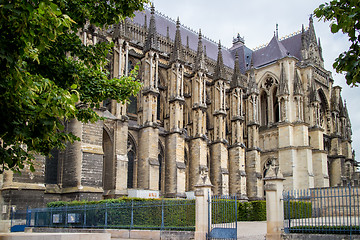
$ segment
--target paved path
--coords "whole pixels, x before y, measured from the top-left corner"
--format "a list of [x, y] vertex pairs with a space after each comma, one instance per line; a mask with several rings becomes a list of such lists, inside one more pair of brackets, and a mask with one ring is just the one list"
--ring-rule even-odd
[[266, 221], [261, 221], [263, 222], [238, 222], [238, 226], [237, 224], [238, 229], [237, 234], [238, 239], [243, 240], [263, 240], [265, 239], [266, 229]]
[[[261, 221], [263, 222], [238, 222], [238, 230], [237, 234], [238, 240], [263, 240], [265, 239], [266, 231], [266, 221]], [[126, 239], [122, 239], [118, 239], [115, 240], [124, 240]], [[134, 240], [136, 239], [131, 239]]]

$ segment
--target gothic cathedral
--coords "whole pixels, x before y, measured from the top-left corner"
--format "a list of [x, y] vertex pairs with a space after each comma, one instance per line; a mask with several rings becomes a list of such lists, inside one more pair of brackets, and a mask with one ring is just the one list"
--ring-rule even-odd
[[85, 124], [75, 120], [67, 123], [67, 130], [80, 137], [81, 141], [68, 146], [62, 153], [54, 149], [52, 158], [37, 157], [35, 173], [26, 170], [20, 175], [9, 172], [2, 174], [1, 191], [2, 205], [43, 206], [47, 202], [57, 200], [91, 200], [124, 196], [136, 196], [145, 192], [157, 197], [184, 198], [192, 196], [200, 174], [209, 174], [214, 195], [235, 194], [243, 200], [264, 199], [264, 178], [270, 165], [278, 164], [285, 178], [285, 189], [301, 189], [358, 184], [355, 174], [356, 164], [351, 144], [351, 125], [346, 105], [341, 96], [341, 88], [335, 85], [330, 72], [324, 68], [321, 43], [316, 36], [311, 16], [308, 26], [300, 31], [280, 39], [277, 32], [266, 46], [253, 50], [249, 49], [240, 35], [234, 38], [232, 48], [226, 48], [202, 36], [201, 31], [197, 33], [157, 12], [152, 7], [143, 12], [138, 12], [136, 16], [108, 29], [97, 29], [92, 26], [85, 26], [79, 33], [85, 45], [103, 41], [111, 41], [115, 43], [108, 68], [112, 77], [127, 76], [137, 63], [140, 68], [138, 77], [142, 84], [142, 90], [126, 104], [108, 99], [97, 112], [106, 119], [93, 124]]

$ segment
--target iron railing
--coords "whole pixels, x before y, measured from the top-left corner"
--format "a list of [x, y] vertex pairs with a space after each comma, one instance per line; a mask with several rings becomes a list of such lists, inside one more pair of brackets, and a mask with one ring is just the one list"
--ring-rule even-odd
[[208, 209], [209, 213], [208, 220], [208, 232], [207, 239], [237, 239], [237, 199], [236, 195], [234, 196], [211, 196], [211, 198], [209, 194]]
[[310, 233], [333, 234], [360, 234], [360, 201], [359, 188], [348, 186], [347, 187], [325, 188], [302, 190], [292, 190], [284, 193], [284, 229], [286, 233]]
[[75, 228], [107, 228], [130, 229], [177, 230], [183, 230], [194, 231], [195, 227], [195, 200], [171, 200], [149, 201], [144, 202], [131, 200], [133, 201], [118, 203], [94, 204], [87, 204], [76, 206], [70, 206], [47, 208], [28, 209], [27, 214], [27, 226], [32, 227], [59, 227], [64, 228], [68, 227]]

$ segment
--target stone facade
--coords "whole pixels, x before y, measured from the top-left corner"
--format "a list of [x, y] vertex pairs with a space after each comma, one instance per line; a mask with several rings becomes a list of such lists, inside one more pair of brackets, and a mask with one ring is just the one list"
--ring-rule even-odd
[[92, 124], [85, 124], [74, 120], [67, 123], [67, 130], [80, 137], [81, 141], [68, 146], [64, 152], [54, 151], [51, 159], [37, 158], [35, 174], [26, 170], [19, 176], [10, 172], [2, 174], [1, 193], [3, 204], [9, 206], [16, 204], [23, 205], [19, 201], [30, 195], [34, 198], [34, 207], [55, 199], [64, 200], [99, 199], [126, 196], [129, 189], [154, 190], [166, 197], [184, 197], [194, 190], [201, 171], [209, 173], [213, 194], [236, 194], [242, 199], [264, 199], [264, 178], [271, 163], [276, 159], [285, 179], [284, 190], [357, 184], [355, 177], [356, 164], [351, 145], [351, 126], [346, 106], [341, 97], [341, 88], [333, 85], [332, 73], [324, 68], [320, 41], [316, 37], [311, 17], [309, 21], [309, 26], [287, 38], [279, 39], [276, 33], [267, 46], [256, 50], [249, 50], [240, 35], [233, 39], [233, 46], [229, 49], [208, 39], [202, 37], [201, 31], [197, 33], [168, 18], [151, 8], [106, 30], [96, 29], [92, 26], [86, 26], [79, 32], [85, 45], [105, 41], [112, 41], [116, 44], [108, 67], [112, 78], [127, 75], [136, 64], [140, 65], [139, 78], [143, 85], [141, 91], [125, 105], [112, 100], [106, 101], [98, 111], [106, 120]]

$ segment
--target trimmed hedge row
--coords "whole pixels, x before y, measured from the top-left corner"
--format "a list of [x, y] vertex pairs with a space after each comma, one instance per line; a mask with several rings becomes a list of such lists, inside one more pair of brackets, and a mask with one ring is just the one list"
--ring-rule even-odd
[[238, 215], [237, 217], [238, 221], [266, 221], [266, 201], [253, 201], [251, 202], [238, 202]]
[[[122, 197], [124, 198], [102, 200], [98, 201], [75, 201], [69, 202], [61, 201], [48, 203], [46, 207], [53, 208], [58, 208], [66, 206], [81, 206], [85, 205], [94, 210], [88, 210], [89, 218], [96, 222], [103, 222], [104, 212], [105, 212], [104, 205], [108, 206], [107, 212], [108, 216], [108, 221], [111, 225], [126, 226], [130, 225], [131, 211], [131, 201], [135, 205], [133, 212], [134, 226], [143, 226], [147, 225], [156, 226], [161, 226], [162, 210], [161, 204], [165, 202], [164, 209], [164, 226], [174, 226], [183, 227], [195, 225], [195, 205], [183, 206], [175, 203], [183, 200], [169, 199], [147, 199]], [[266, 221], [266, 201], [238, 202], [237, 203], [237, 221]], [[310, 202], [299, 201], [301, 202], [290, 201], [290, 212], [288, 211], [289, 207], [289, 202], [284, 202], [284, 214], [286, 219], [290, 216], [292, 219], [297, 218], [306, 218], [312, 216], [312, 206]], [[216, 200], [218, 205], [216, 212], [213, 212], [214, 222], [224, 221], [229, 222], [234, 221], [234, 214], [226, 206], [226, 199]], [[117, 207], [118, 203], [123, 203], [130, 207]], [[226, 211], [226, 220], [222, 213]]]
[[[109, 204], [120, 203], [133, 202], [131, 201], [138, 202], [146, 202], [163, 201], [160, 199], [150, 199], [138, 198], [120, 197], [122, 198], [112, 199], [108, 199], [96, 201], [84, 201], [86, 200], [80, 201], [73, 201], [69, 202], [65, 201], [59, 201], [51, 202], [47, 203], [47, 207], [54, 207], [73, 206], [87, 205], [104, 204]], [[173, 199], [163, 199], [166, 200], [175, 200]]]
[[312, 217], [312, 204], [311, 202], [299, 201], [292, 201], [288, 202], [284, 202], [284, 218], [287, 219], [293, 219], [308, 218]]
[[[163, 218], [163, 228], [170, 229], [193, 230], [195, 225], [195, 200], [189, 200], [185, 201], [173, 199], [163, 199], [165, 200], [154, 199], [128, 198], [124, 197], [125, 198], [103, 200], [99, 201], [78, 201], [66, 202], [62, 201], [47, 203], [49, 209], [46, 214], [40, 213], [44, 222], [49, 222], [50, 218], [49, 213], [75, 213], [79, 214], [79, 222], [70, 225], [73, 227], [80, 227], [84, 225], [90, 227], [104, 227], [105, 222], [108, 228], [114, 227], [129, 228], [154, 229], [160, 229], [162, 226], [162, 216]], [[133, 222], [131, 222], [131, 214], [133, 217]], [[60, 228], [63, 224], [58, 224]], [[87, 216], [84, 217], [85, 211]], [[105, 213], [107, 217], [105, 221]], [[83, 221], [86, 218], [86, 223]]]

